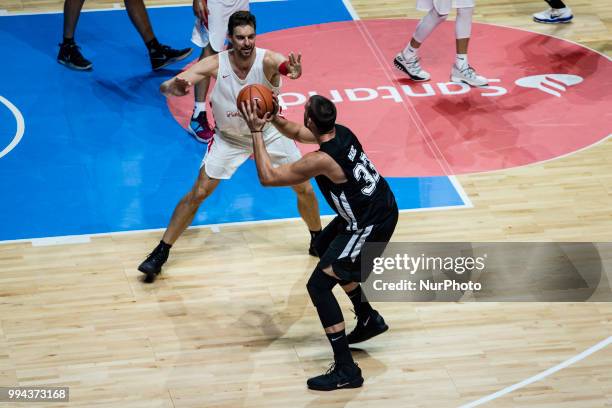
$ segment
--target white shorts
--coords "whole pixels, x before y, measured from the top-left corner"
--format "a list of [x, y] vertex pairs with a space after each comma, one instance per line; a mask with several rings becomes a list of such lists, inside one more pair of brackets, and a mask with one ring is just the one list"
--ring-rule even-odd
[[[205, 172], [210, 178], [217, 179], [230, 179], [235, 172], [253, 153], [252, 144], [241, 144], [235, 143], [217, 133], [209, 143], [207, 151], [203, 159], [202, 164], [205, 168]], [[275, 167], [285, 164], [289, 164], [298, 161], [302, 156], [294, 141], [287, 138], [279, 134], [275, 127], [271, 132], [275, 132], [273, 138], [266, 138], [266, 149], [270, 156], [272, 163]]]
[[224, 50], [225, 43], [227, 35], [227, 29], [229, 17], [235, 12], [241, 10], [249, 10], [249, 0], [208, 0], [207, 4], [209, 12], [208, 17], [208, 27], [198, 18], [196, 18], [191, 39], [194, 44], [202, 48], [206, 47], [209, 43], [214, 51], [219, 52]]
[[417, 0], [417, 10], [428, 11], [435, 8], [439, 15], [446, 15], [450, 13], [451, 8], [458, 8], [475, 7], [475, 0]]

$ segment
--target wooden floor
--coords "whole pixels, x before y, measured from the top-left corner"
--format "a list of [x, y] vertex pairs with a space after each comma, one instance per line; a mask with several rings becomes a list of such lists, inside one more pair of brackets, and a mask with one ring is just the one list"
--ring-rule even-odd
[[[324, 394], [305, 390], [305, 379], [324, 370], [332, 355], [304, 286], [315, 261], [304, 254], [308, 238], [301, 222], [284, 222], [251, 226], [189, 230], [175, 246], [164, 277], [151, 286], [143, 284], [135, 267], [160, 237], [159, 233], [97, 237], [87, 244], [35, 247], [28, 243], [0, 244], [0, 385], [53, 385], [70, 386], [71, 407], [380, 407], [454, 407], [465, 404], [538, 374], [612, 336], [612, 303], [380, 303], [376, 305], [392, 327], [388, 333], [364, 345], [355, 355], [367, 379], [363, 388]], [[394, 241], [612, 241], [612, 139], [565, 158], [521, 168], [458, 178], [475, 206], [471, 209], [402, 214]], [[612, 407], [612, 350], [609, 346], [565, 369], [488, 403], [493, 407]], [[570, 39], [611, 55], [612, 3], [605, 1], [569, 0], [577, 20], [566, 26], [545, 26], [532, 23], [529, 15], [545, 7], [542, 1], [479, 0], [475, 20], [523, 28]], [[409, 0], [352, 0], [359, 17], [420, 17]], [[0, 7], [12, 11], [60, 10], [62, 1], [0, 0]], [[339, 293], [349, 326], [353, 325], [345, 296]], [[87, 1], [87, 7], [107, 7], [113, 1]]]

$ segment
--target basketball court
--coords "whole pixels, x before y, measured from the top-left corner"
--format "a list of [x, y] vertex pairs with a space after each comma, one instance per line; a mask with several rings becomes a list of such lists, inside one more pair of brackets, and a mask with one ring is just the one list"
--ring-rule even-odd
[[[177, 242], [159, 280], [147, 286], [136, 267], [160, 239], [175, 204], [191, 186], [206, 148], [184, 131], [193, 107], [193, 96], [165, 98], [157, 91], [162, 81], [181, 72], [190, 59], [152, 73], [143, 45], [121, 5], [103, 0], [87, 2], [77, 30], [78, 43], [95, 66], [92, 72], [70, 71], [55, 62], [62, 23], [61, 2], [35, 3], [0, 1], [0, 46], [8, 64], [0, 64], [0, 315], [0, 386], [69, 386], [71, 401], [48, 406], [195, 407], [372, 407], [387, 405], [426, 407], [612, 407], [612, 344], [611, 251], [601, 249], [602, 267], [584, 302], [479, 302], [464, 296], [459, 302], [376, 302], [391, 328], [388, 333], [362, 344], [353, 353], [367, 380], [362, 388], [324, 393], [306, 390], [305, 379], [325, 370], [332, 354], [304, 285], [317, 262], [306, 254], [309, 237], [289, 188], [266, 188], [259, 184], [254, 162], [250, 159], [204, 203], [190, 228]], [[610, 21], [612, 6], [592, 1], [572, 5], [576, 18], [570, 25], [554, 26], [534, 24], [530, 15], [546, 6], [543, 1], [478, 1], [469, 59], [491, 83], [479, 89], [448, 81], [454, 54], [454, 21], [444, 22], [421, 49], [431, 81], [415, 84], [391, 66], [394, 55], [404, 46], [422, 15], [410, 1], [252, 0], [250, 9], [257, 17], [258, 47], [303, 54], [304, 74], [298, 81], [284, 80], [281, 97], [287, 117], [300, 122], [308, 95], [322, 94], [337, 103], [340, 122], [352, 128], [396, 195], [401, 214], [392, 242], [575, 242], [599, 244], [612, 241], [612, 181]], [[191, 5], [154, 0], [146, 3], [157, 37], [165, 43], [187, 48], [193, 23]], [[353, 325], [348, 299], [337, 291], [349, 331]], [[332, 213], [319, 194], [324, 225]]]

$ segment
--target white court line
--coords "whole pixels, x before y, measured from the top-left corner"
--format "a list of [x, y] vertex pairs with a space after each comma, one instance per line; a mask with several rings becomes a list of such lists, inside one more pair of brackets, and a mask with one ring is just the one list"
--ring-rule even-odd
[[353, 20], [360, 20], [360, 18], [358, 14], [354, 8], [350, 0], [342, 0], [343, 3], [345, 7], [351, 16]]
[[[163, 232], [167, 228], [158, 228], [156, 229], [133, 230], [125, 231], [115, 231], [91, 234], [71, 235], [51, 237], [21, 239], [0, 241], [0, 245], [5, 245], [19, 243], [32, 243], [33, 246], [58, 245], [63, 245], [77, 243], [89, 243], [93, 237], [105, 237], [115, 235], [131, 235], [155, 232]], [[302, 217], [292, 217], [288, 218], [282, 218], [266, 220], [246, 221], [212, 224], [189, 226], [188, 229], [193, 230], [210, 228], [212, 232], [217, 233], [221, 232], [221, 228], [237, 226], [239, 227], [262, 224], [271, 224], [296, 221], [301, 221]], [[449, 210], [471, 208], [470, 206], [464, 204], [455, 206], [445, 206], [399, 210], [399, 213], [422, 212]], [[332, 219], [336, 215], [321, 215], [321, 220]]]
[[503, 389], [473, 402], [461, 406], [458, 408], [472, 408], [493, 400], [498, 398], [518, 389], [538, 381], [575, 363], [606, 347], [612, 343], [612, 335], [606, 339], [596, 344], [588, 349], [577, 355], [568, 359], [563, 362], [540, 373], [527, 379]]
[[451, 176], [447, 176], [457, 192], [464, 203], [464, 207], [467, 208], [474, 208], [474, 206], [472, 202], [459, 181], [458, 182], [457, 176], [453, 175]]
[[0, 159], [14, 149], [15, 147], [21, 140], [25, 131], [25, 122], [23, 116], [17, 107], [13, 104], [7, 99], [0, 95], [0, 104], [4, 104], [13, 114], [15, 118], [17, 126], [16, 130], [15, 135], [12, 140], [7, 147], [0, 151]]
[[76, 244], [87, 243], [91, 242], [90, 236], [86, 235], [76, 235], [72, 236], [54, 237], [32, 239], [31, 242], [33, 247], [50, 246], [59, 245]]

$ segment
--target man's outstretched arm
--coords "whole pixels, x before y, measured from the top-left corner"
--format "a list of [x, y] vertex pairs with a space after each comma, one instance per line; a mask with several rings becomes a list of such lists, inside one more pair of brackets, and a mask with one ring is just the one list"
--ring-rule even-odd
[[218, 70], [219, 63], [218, 60], [218, 55], [213, 55], [203, 59], [192, 65], [189, 69], [162, 83], [160, 87], [160, 92], [167, 96], [173, 95], [176, 96], [183, 96], [189, 93], [189, 89], [194, 85], [206, 77], [216, 77]]

